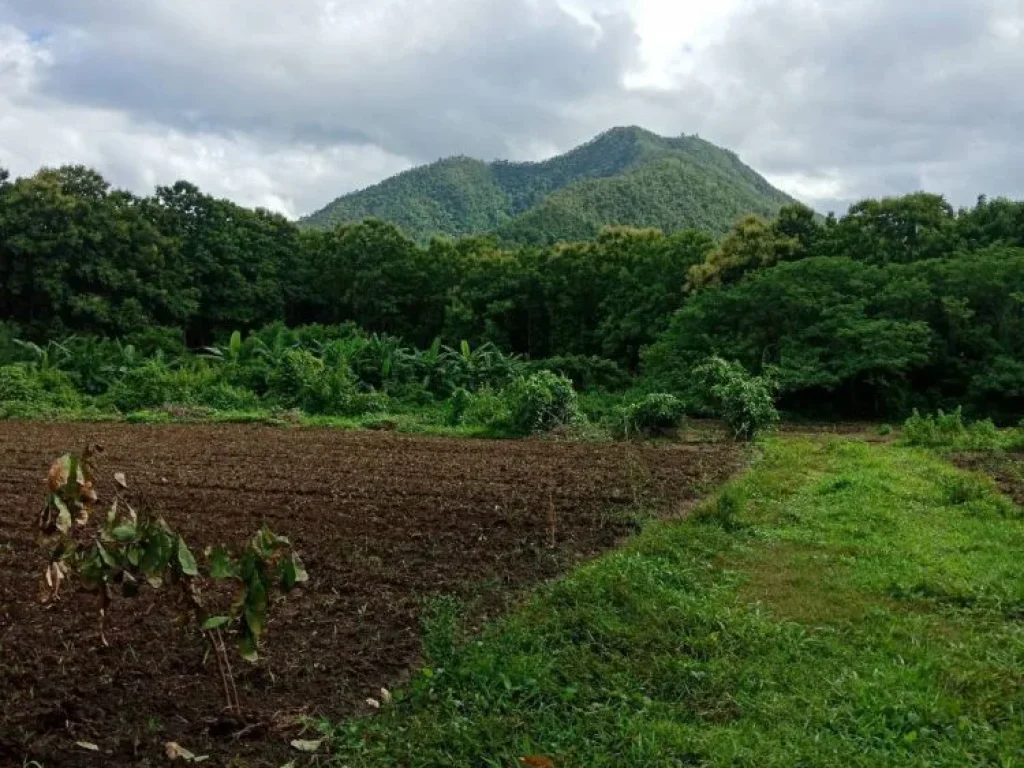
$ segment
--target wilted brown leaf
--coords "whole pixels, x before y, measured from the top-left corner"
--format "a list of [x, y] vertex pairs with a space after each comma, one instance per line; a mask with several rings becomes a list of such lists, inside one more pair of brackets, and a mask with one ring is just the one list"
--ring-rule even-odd
[[67, 485], [70, 475], [71, 455], [65, 454], [57, 459], [51, 466], [48, 473], [47, 482], [48, 487], [51, 492], [56, 492]]
[[80, 492], [82, 500], [91, 503], [95, 503], [98, 499], [98, 495], [95, 490], [91, 481], [85, 481], [80, 487]]
[[61, 562], [51, 562], [47, 567], [45, 571], [45, 579], [50, 591], [43, 598], [43, 603], [58, 600], [61, 585], [67, 574], [67, 566]]
[[209, 756], [198, 756], [193, 753], [176, 742], [166, 742], [164, 746], [165, 755], [172, 761], [182, 760], [187, 763], [200, 763], [207, 760]]
[[530, 768], [555, 768], [555, 764], [551, 758], [544, 756], [525, 756], [520, 759], [520, 761], [524, 766], [528, 766]]

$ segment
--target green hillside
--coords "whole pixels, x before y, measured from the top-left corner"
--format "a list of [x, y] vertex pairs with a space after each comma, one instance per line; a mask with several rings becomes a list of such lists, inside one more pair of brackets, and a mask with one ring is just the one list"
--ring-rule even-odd
[[312, 228], [329, 228], [340, 223], [376, 218], [395, 223], [417, 240], [424, 241], [435, 235], [462, 236], [493, 232], [509, 243], [539, 244], [590, 237], [609, 224], [655, 227], [668, 231], [693, 227], [724, 234], [741, 214], [753, 213], [772, 215], [782, 206], [793, 201], [744, 164], [734, 154], [692, 135], [668, 139], [636, 127], [613, 129], [563, 155], [537, 163], [484, 162], [467, 158], [452, 158], [407, 171], [364, 190], [344, 196], [302, 221]]

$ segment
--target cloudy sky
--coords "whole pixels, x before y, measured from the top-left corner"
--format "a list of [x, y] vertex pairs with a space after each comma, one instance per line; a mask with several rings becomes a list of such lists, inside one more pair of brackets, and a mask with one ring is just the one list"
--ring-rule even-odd
[[1024, 0], [451, 0], [0, 0], [0, 164], [20, 176], [43, 166], [74, 162], [96, 166], [116, 185], [142, 192], [183, 177], [216, 194], [296, 216], [402, 169], [456, 153], [485, 158], [538, 159], [563, 151], [612, 126], [637, 124], [666, 135], [696, 134], [734, 150], [777, 185], [823, 211], [844, 208], [852, 199], [924, 189], [945, 193], [955, 204], [971, 203], [979, 193], [1024, 197]]

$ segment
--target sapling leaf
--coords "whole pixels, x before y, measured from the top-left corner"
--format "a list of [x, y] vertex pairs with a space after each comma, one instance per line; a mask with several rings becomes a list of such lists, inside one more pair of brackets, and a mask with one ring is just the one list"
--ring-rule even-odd
[[239, 652], [243, 659], [252, 663], [258, 661], [258, 653], [256, 641], [249, 634], [244, 634], [239, 643]]
[[213, 616], [208, 618], [203, 622], [202, 627], [203, 630], [213, 630], [222, 628], [226, 626], [230, 623], [231, 619], [229, 616]]
[[281, 588], [285, 591], [290, 591], [295, 585], [297, 580], [296, 577], [297, 576], [294, 558], [288, 557], [281, 562], [280, 571], [280, 582]]
[[199, 574], [197, 565], [194, 557], [182, 538], [179, 537], [177, 541], [177, 556], [179, 565], [183, 574], [192, 577], [197, 577]]
[[305, 567], [299, 556], [293, 554], [291, 560], [295, 569], [295, 582], [300, 584], [308, 582], [309, 576]]
[[58, 510], [58, 515], [56, 523], [57, 529], [64, 534], [69, 534], [72, 524], [72, 516], [65, 502], [58, 496], [55, 493], [51, 498], [54, 505]]
[[217, 546], [210, 550], [208, 555], [209, 569], [209, 574], [211, 578], [219, 580], [234, 578], [238, 576], [239, 567], [232, 559], [227, 549], [222, 546]]
[[120, 564], [114, 554], [108, 550], [98, 541], [96, 544], [96, 549], [99, 556], [104, 564], [111, 568], [117, 568]]
[[129, 523], [125, 523], [114, 528], [111, 533], [112, 537], [117, 541], [121, 543], [133, 541], [136, 537], [137, 531], [135, 525]]
[[297, 555], [291, 554], [282, 560], [280, 566], [280, 581], [282, 589], [287, 592], [294, 588], [298, 583], [302, 583], [308, 581], [308, 575], [301, 561]]
[[267, 591], [261, 580], [255, 578], [249, 583], [246, 591], [244, 616], [246, 624], [256, 641], [262, 635], [265, 623], [267, 604]]

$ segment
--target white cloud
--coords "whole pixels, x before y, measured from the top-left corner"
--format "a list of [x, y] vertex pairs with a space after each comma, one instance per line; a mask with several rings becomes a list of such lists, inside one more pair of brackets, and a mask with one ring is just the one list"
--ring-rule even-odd
[[1024, 197], [1024, 153], [1017, 149], [1024, 98], [1015, 85], [1024, 78], [1024, 0], [934, 0], [925, 8], [916, 0], [566, 0], [148, 0], [0, 0], [0, 162], [18, 173], [69, 161], [94, 165], [116, 183], [142, 191], [184, 176], [210, 192], [296, 215], [408, 166], [451, 154], [534, 159], [562, 151], [613, 125], [638, 124], [666, 134], [697, 133], [731, 149], [786, 190], [827, 210], [866, 195], [902, 193], [926, 186], [964, 204], [981, 192]]

